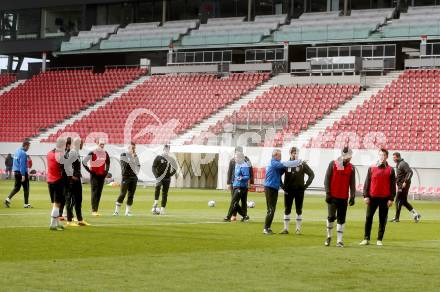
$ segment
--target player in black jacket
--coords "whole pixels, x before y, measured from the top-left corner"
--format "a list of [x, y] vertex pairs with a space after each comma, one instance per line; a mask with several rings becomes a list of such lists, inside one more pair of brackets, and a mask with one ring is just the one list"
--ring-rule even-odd
[[[82, 139], [78, 137], [73, 139], [70, 151], [67, 153], [66, 160], [67, 163], [64, 164], [65, 171], [67, 175], [68, 179], [66, 201], [67, 220], [69, 226], [89, 226], [90, 224], [86, 222], [83, 218], [82, 213], [82, 184], [81, 180], [82, 176], [81, 171], [81, 165], [80, 150], [82, 149], [83, 145]], [[75, 209], [75, 212], [78, 223], [72, 222], [73, 218], [73, 209]]]
[[[228, 187], [231, 192], [231, 198], [232, 198], [234, 194], [234, 190], [232, 186], [234, 178], [235, 166], [235, 158], [232, 158], [229, 163], [228, 171], [227, 176], [227, 183]], [[244, 161], [250, 165], [250, 170], [249, 168], [250, 175], [249, 184], [252, 185], [254, 184], [254, 178], [252, 165], [250, 159], [246, 156], [245, 155]], [[241, 199], [241, 207], [246, 206], [247, 202], [247, 196], [242, 196]], [[238, 153], [243, 153], [243, 147], [239, 146], [238, 145], [235, 149], [235, 154]], [[234, 212], [231, 217], [231, 221], [236, 221], [236, 218], [237, 212]]]
[[127, 204], [126, 205], [125, 216], [132, 216], [131, 212], [131, 208], [133, 201], [137, 185], [138, 179], [137, 175], [140, 169], [140, 164], [139, 159], [136, 152], [136, 145], [132, 142], [129, 146], [127, 153], [122, 153], [120, 158], [121, 170], [122, 177], [120, 194], [115, 204], [115, 210], [113, 216], [119, 216], [120, 208], [124, 200], [127, 193], [128, 192]]
[[[66, 172], [66, 168], [64, 166], [62, 172], [62, 173], [64, 189], [63, 190], [64, 194], [62, 198], [62, 200], [60, 204], [60, 215], [59, 220], [64, 221], [67, 216], [67, 211], [65, 208], [67, 198], [68, 194], [68, 188], [69, 180]], [[67, 137], [66, 140], [64, 159], [67, 159], [69, 155], [72, 139], [71, 137]]]
[[401, 158], [401, 155], [399, 152], [393, 153], [393, 160], [396, 164], [396, 182], [397, 186], [396, 205], [396, 212], [395, 217], [390, 221], [395, 222], [400, 222], [400, 215], [402, 206], [405, 206], [407, 209], [413, 216], [414, 220], [416, 223], [420, 221], [421, 216], [413, 207], [408, 201], [408, 195], [411, 183], [411, 179], [413, 175], [413, 172], [408, 163]]
[[[302, 210], [305, 190], [309, 187], [313, 180], [315, 176], [313, 171], [304, 161], [304, 163], [295, 168], [289, 168], [285, 171], [285, 175], [283, 184], [283, 188], [285, 192], [284, 197], [285, 212], [284, 215], [284, 228], [279, 234], [288, 234], [289, 225], [290, 221], [290, 217], [293, 201], [295, 201], [296, 215], [296, 233], [300, 235], [302, 224]], [[298, 156], [299, 150], [295, 147], [290, 148], [290, 160], [296, 160]], [[304, 182], [305, 174], [308, 177], [306, 182]]]
[[6, 179], [10, 179], [12, 176], [13, 158], [11, 154], [9, 153], [6, 158], [5, 161]]
[[[152, 171], [156, 179], [155, 197], [153, 207], [153, 215], [164, 215], [167, 201], [168, 192], [172, 176], [176, 173], [177, 169], [177, 165], [175, 160], [169, 155], [170, 151], [170, 145], [164, 145], [163, 155], [158, 155], [155, 159], [152, 166]], [[159, 213], [157, 210], [159, 197], [161, 188], [162, 188], [162, 195], [161, 208]]]

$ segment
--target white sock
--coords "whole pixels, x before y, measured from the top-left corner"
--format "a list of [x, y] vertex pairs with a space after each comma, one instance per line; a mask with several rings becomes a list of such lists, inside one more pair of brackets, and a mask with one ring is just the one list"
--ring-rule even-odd
[[296, 230], [301, 230], [302, 224], [302, 215], [297, 215], [296, 218]]
[[284, 215], [284, 229], [287, 230], [289, 229], [290, 217], [290, 215]]
[[417, 216], [418, 214], [418, 212], [414, 209], [413, 208], [410, 212], [414, 215], [412, 216]]
[[342, 242], [343, 240], [343, 235], [345, 224], [337, 224], [337, 242]]
[[115, 211], [113, 212], [118, 213], [120, 212], [120, 210], [121, 204], [117, 202], [115, 204]]
[[131, 206], [130, 205], [126, 205], [125, 215], [126, 214], [127, 214], [131, 212]]
[[331, 238], [332, 236], [333, 222], [329, 222], [327, 219], [327, 237]]
[[10, 204], [11, 200], [8, 196], [5, 200], [9, 202]]
[[51, 225], [49, 226], [54, 227], [56, 227], [58, 224], [58, 219], [57, 219], [59, 215], [59, 208], [53, 207], [51, 213]]
[[153, 207], [157, 207], [158, 205], [158, 200], [154, 200], [154, 202]]

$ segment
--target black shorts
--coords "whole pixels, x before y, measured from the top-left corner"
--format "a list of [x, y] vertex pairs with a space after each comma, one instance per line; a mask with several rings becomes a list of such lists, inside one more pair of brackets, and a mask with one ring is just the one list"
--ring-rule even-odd
[[52, 204], [53, 203], [62, 203], [64, 199], [64, 186], [63, 179], [61, 179], [53, 183], [48, 183], [49, 192]]

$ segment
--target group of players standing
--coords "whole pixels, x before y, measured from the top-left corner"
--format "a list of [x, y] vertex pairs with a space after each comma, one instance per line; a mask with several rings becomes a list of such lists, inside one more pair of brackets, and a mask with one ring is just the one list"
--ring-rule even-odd
[[[89, 152], [81, 162], [80, 151], [84, 145], [80, 138], [67, 138], [59, 137], [54, 148], [47, 153], [47, 179], [49, 194], [52, 205], [50, 230], [64, 230], [64, 225], [60, 222], [66, 220], [66, 226], [86, 226], [91, 225], [82, 218], [82, 183], [81, 164], [90, 175], [91, 197], [91, 215], [97, 217], [101, 215], [98, 211], [104, 184], [110, 168], [110, 157], [105, 148], [105, 141], [100, 139], [96, 140], [96, 148]], [[128, 192], [125, 216], [132, 216], [131, 209], [137, 186], [140, 167], [139, 157], [136, 152], [136, 145], [132, 142], [126, 151], [121, 154], [120, 161], [122, 178], [119, 195], [115, 203], [114, 216], [118, 216], [122, 205]], [[153, 215], [164, 215], [171, 178], [176, 172], [177, 166], [175, 160], [169, 155], [170, 145], [165, 145], [163, 153], [155, 158], [151, 169], [156, 179], [156, 184], [154, 197], [153, 210]], [[15, 153], [13, 160], [13, 170], [15, 178], [14, 188], [4, 202], [6, 208], [10, 207], [13, 197], [23, 185], [25, 197], [25, 208], [30, 208], [29, 200], [29, 181], [26, 152], [30, 149], [30, 141], [24, 141], [22, 145]], [[161, 189], [162, 191], [162, 198], [160, 210], [158, 206]], [[73, 219], [75, 210], [76, 220]]]
[[[379, 208], [379, 227], [377, 241], [377, 246], [382, 246], [389, 209], [396, 198], [396, 216], [390, 221], [398, 223], [402, 206], [406, 207], [412, 214], [415, 222], [420, 222], [421, 215], [408, 203], [408, 196], [413, 172], [406, 161], [402, 159], [400, 153], [396, 152], [393, 155], [393, 160], [396, 164], [397, 175], [387, 161], [389, 155], [387, 149], [380, 149], [377, 163], [369, 167], [365, 181], [363, 192], [364, 201], [367, 206], [364, 233], [364, 238], [359, 245], [369, 245], [373, 218]], [[314, 178], [314, 172], [305, 161], [298, 160], [298, 149], [294, 147], [290, 149], [290, 160], [281, 162], [281, 151], [277, 149], [273, 151], [271, 160], [266, 169], [266, 174], [264, 185], [267, 209], [263, 233], [269, 235], [273, 234], [271, 227], [275, 212], [280, 187], [284, 190], [284, 227], [280, 234], [288, 234], [293, 202], [295, 201], [296, 217], [296, 233], [300, 235], [302, 224], [302, 210], [305, 190], [310, 186]], [[326, 171], [324, 184], [328, 209], [328, 214], [326, 227], [327, 235], [324, 246], [330, 246], [332, 238], [335, 219], [337, 222], [337, 247], [344, 247], [343, 239], [347, 210], [347, 206], [355, 205], [356, 185], [355, 167], [351, 164], [352, 150], [345, 147], [338, 158], [330, 163]], [[242, 221], [249, 220], [246, 202], [249, 185], [253, 183], [253, 174], [251, 162], [248, 157], [244, 156], [242, 147], [237, 147], [235, 151], [235, 157], [230, 161], [227, 182], [231, 190], [231, 200], [230, 207], [224, 221], [234, 221], [238, 212], [242, 217]], [[284, 173], [284, 181], [281, 180]], [[305, 174], [308, 178], [305, 182]]]
[[[82, 215], [82, 199], [81, 164], [90, 174], [92, 216], [100, 216], [98, 210], [103, 188], [110, 166], [110, 156], [104, 149], [105, 140], [96, 140], [97, 145], [81, 162], [80, 151], [84, 145], [80, 138], [61, 138], [57, 139], [56, 146], [47, 155], [47, 183], [52, 204], [50, 230], [63, 230], [64, 226], [60, 222], [66, 219], [69, 226], [88, 226]], [[419, 222], [421, 216], [409, 203], [407, 199], [413, 173], [407, 162], [402, 159], [400, 153], [394, 152], [393, 157], [397, 172], [388, 164], [388, 150], [380, 149], [377, 163], [369, 167], [363, 190], [364, 201], [367, 205], [364, 238], [360, 244], [369, 245], [374, 214], [379, 208], [379, 226], [377, 244], [381, 247], [387, 221], [388, 211], [396, 197], [396, 214], [391, 222], [399, 222], [401, 207], [405, 206], [412, 214], [415, 222]], [[274, 149], [270, 163], [266, 168], [264, 187], [267, 209], [263, 233], [269, 235], [273, 234], [271, 227], [274, 217], [280, 188], [284, 189], [284, 227], [280, 234], [288, 234], [292, 207], [295, 201], [296, 217], [296, 234], [301, 233], [304, 192], [313, 183], [314, 173], [306, 162], [298, 159], [299, 150], [293, 146], [290, 150], [290, 158], [286, 161], [281, 161], [281, 150]], [[343, 247], [343, 234], [345, 226], [347, 207], [355, 204], [356, 186], [355, 167], [351, 164], [352, 150], [345, 147], [338, 158], [330, 163], [326, 171], [324, 184], [328, 209], [326, 246], [330, 246], [336, 219], [337, 241], [336, 246]], [[250, 220], [247, 211], [247, 197], [249, 186], [253, 184], [253, 169], [249, 158], [244, 155], [242, 147], [236, 147], [234, 157], [230, 162], [227, 177], [231, 192], [231, 203], [225, 221], [235, 221], [238, 213], [244, 222]], [[115, 203], [114, 216], [118, 216], [122, 205], [128, 192], [125, 215], [132, 216], [131, 209], [136, 190], [140, 165], [135, 143], [130, 143], [127, 151], [122, 153], [120, 159], [122, 177], [120, 193]], [[170, 147], [165, 145], [163, 153], [155, 158], [152, 168], [156, 181], [153, 208], [153, 215], [164, 215], [171, 178], [176, 173], [177, 165], [174, 159], [169, 155]], [[25, 197], [25, 208], [29, 208], [29, 180], [27, 164], [27, 152], [30, 146], [30, 141], [24, 141], [22, 145], [15, 153], [13, 159], [13, 169], [15, 180], [14, 188], [4, 202], [4, 207], [9, 207], [13, 197], [23, 185]], [[158, 206], [161, 188], [162, 192], [161, 209]], [[62, 215], [65, 208], [67, 218]], [[75, 211], [77, 223], [73, 221]]]

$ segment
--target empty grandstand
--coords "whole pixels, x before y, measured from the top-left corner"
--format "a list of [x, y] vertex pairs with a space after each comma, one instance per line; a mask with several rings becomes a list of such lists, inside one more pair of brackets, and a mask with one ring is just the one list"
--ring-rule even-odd
[[80, 31], [77, 36], [72, 36], [68, 42], [63, 42], [61, 45], [61, 51], [67, 51], [74, 50], [87, 49], [99, 43], [102, 39], [106, 39], [109, 35], [114, 33], [118, 29], [118, 25], [97, 25], [92, 27], [90, 31]]
[[391, 24], [383, 28], [383, 36], [389, 38], [420, 38], [421, 35], [434, 36], [439, 36], [440, 34], [439, 26], [440, 22], [440, 7], [436, 6], [426, 7], [409, 7], [407, 13], [401, 13], [399, 19], [394, 19]]
[[[268, 78], [268, 74], [233, 74], [227, 78], [218, 78], [214, 75], [203, 75], [169, 76], [154, 76], [135, 88], [129, 91], [117, 99], [69, 126], [48, 139], [52, 142], [63, 132], [76, 132], [85, 138], [90, 131], [108, 133], [109, 143], [120, 144], [124, 143], [124, 138], [127, 118], [135, 110], [144, 108], [150, 110], [151, 114], [141, 116], [134, 124], [129, 134], [136, 143], [143, 144], [153, 143], [158, 144], [167, 143], [178, 134], [198, 123], [253, 89]], [[136, 134], [149, 127], [159, 126], [159, 130], [151, 132], [137, 139]], [[174, 120], [171, 129], [164, 129], [162, 125], [158, 123], [166, 124]]]
[[35, 136], [42, 131], [90, 106], [109, 95], [121, 87], [132, 81], [145, 71], [137, 68], [132, 69], [109, 69], [102, 73], [93, 73], [91, 69], [77, 70], [54, 70], [39, 74], [22, 84], [0, 96], [1, 103], [0, 114], [2, 126], [0, 133], [3, 140], [9, 142], [15, 142]]
[[0, 89], [4, 88], [5, 87], [15, 81], [16, 79], [15, 75], [11, 74], [0, 74]]
[[439, 151], [439, 127], [440, 106], [438, 81], [440, 77], [440, 70], [408, 70], [390, 85], [350, 113], [311, 141], [307, 146], [321, 148], [339, 148], [345, 145], [358, 149], [374, 149], [380, 146], [395, 149], [413, 151]]
[[[276, 124], [280, 124], [280, 132], [277, 136], [273, 145], [278, 146], [282, 145], [284, 135], [296, 135], [309, 127], [309, 125], [314, 123], [359, 92], [359, 85], [308, 85], [304, 86], [275, 86], [248, 104], [240, 108], [240, 110], [227, 117], [222, 121], [217, 122], [216, 126], [211, 126], [208, 130], [216, 135], [222, 133], [227, 124], [232, 124], [239, 135], [243, 130], [262, 130], [268, 126], [276, 128]], [[264, 141], [260, 141], [261, 145], [272, 146]], [[201, 142], [206, 142], [195, 137], [194, 141]], [[206, 133], [202, 133], [201, 137], [206, 136]]]
[[[104, 134], [113, 149], [132, 140], [146, 147], [155, 147], [159, 144], [170, 143], [184, 151], [209, 151], [223, 154], [239, 144], [257, 152], [266, 147], [306, 146], [310, 152], [318, 149], [325, 153], [348, 144], [359, 151], [371, 152], [380, 145], [414, 154], [439, 151], [438, 126], [439, 115], [437, 86], [440, 63], [438, 16], [438, 6], [420, 6], [422, 1], [385, 3], [349, 1], [251, 1], [244, 0], [208, 1], [110, 1], [91, 0], [81, 4], [66, 0], [69, 4], [50, 1], [38, 8], [33, 5], [0, 4], [3, 20], [0, 35], [0, 54], [8, 56], [5, 73], [0, 74], [1, 126], [1, 142], [12, 144], [28, 138], [47, 146], [66, 133], [76, 133], [83, 138]], [[26, 57], [40, 58], [42, 62], [30, 63], [28, 70], [21, 70]], [[250, 134], [252, 138], [240, 139], [243, 133]], [[224, 186], [216, 179], [219, 189]]]

